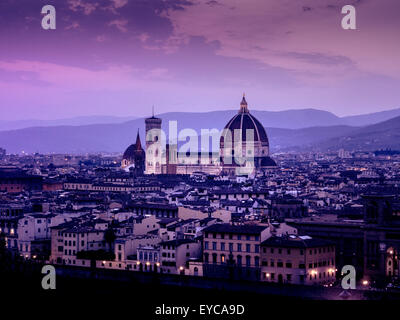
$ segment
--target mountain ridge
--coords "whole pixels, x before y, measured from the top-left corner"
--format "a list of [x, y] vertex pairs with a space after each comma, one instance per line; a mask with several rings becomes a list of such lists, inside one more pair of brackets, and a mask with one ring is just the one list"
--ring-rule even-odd
[[[0, 147], [4, 148], [10, 153], [19, 153], [23, 151], [29, 153], [71, 153], [122, 152], [135, 141], [137, 130], [139, 130], [143, 143], [145, 139], [144, 132], [145, 127], [144, 119], [136, 119], [121, 123], [101, 124], [93, 124], [77, 126], [63, 126], [35, 127], [4, 131], [0, 131]], [[342, 148], [352, 150], [356, 149], [367, 150], [390, 148], [395, 149], [400, 149], [400, 116], [380, 123], [362, 127], [357, 127], [346, 125], [316, 126], [294, 129], [270, 127], [266, 126], [267, 133], [269, 137], [272, 152], [294, 150], [336, 150]], [[170, 113], [163, 117], [163, 130], [168, 134], [168, 121], [179, 118], [178, 125], [178, 132], [188, 127], [194, 130], [200, 135], [200, 129], [222, 129], [232, 116], [236, 114], [233, 110], [227, 118], [225, 111], [216, 111], [212, 113], [180, 113], [178, 117], [176, 113]], [[257, 111], [253, 112], [257, 118]], [[194, 126], [189, 127], [188, 123]]]
[[[395, 117], [400, 115], [400, 108], [365, 114], [350, 116], [340, 117], [331, 112], [313, 108], [305, 108], [301, 109], [290, 109], [279, 111], [251, 110], [252, 114], [258, 118], [264, 126], [269, 127], [296, 129], [318, 126], [346, 125], [355, 126], [362, 126], [381, 122]], [[75, 125], [122, 123], [133, 120], [142, 119], [143, 122], [145, 117], [131, 117], [105, 116], [93, 115], [51, 120], [40, 120], [34, 119], [9, 121], [11, 120], [0, 120], [0, 131], [4, 131], [28, 128], [33, 127]], [[179, 122], [183, 122], [186, 127], [193, 127], [199, 117], [208, 119], [212, 118], [215, 123], [211, 123], [208, 127], [220, 127], [225, 125], [224, 121], [228, 121], [238, 110], [224, 110], [205, 112], [169, 112], [158, 115], [165, 121], [178, 119]]]

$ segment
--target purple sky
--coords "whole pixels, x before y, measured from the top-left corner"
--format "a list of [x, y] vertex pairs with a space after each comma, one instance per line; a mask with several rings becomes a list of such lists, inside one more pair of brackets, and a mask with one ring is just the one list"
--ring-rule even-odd
[[[310, 107], [331, 111], [338, 115], [347, 115], [372, 112], [400, 107], [400, 40], [400, 0], [395, 0], [152, 0], [0, 0], [0, 120], [25, 119], [33, 118], [48, 119], [87, 115], [148, 116], [154, 103], [157, 114], [172, 111], [205, 111], [237, 108], [242, 92], [246, 92], [250, 109], [267, 110], [279, 110]], [[342, 30], [341, 25], [341, 6], [352, 3], [357, 9], [357, 30]], [[47, 4], [55, 5], [57, 12], [57, 30], [46, 31], [41, 28], [41, 7]]]

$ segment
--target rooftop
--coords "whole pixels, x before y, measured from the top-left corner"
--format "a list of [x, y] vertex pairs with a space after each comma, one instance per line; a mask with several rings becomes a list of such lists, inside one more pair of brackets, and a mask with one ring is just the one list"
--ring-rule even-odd
[[260, 234], [263, 231], [269, 227], [264, 226], [252, 225], [241, 225], [221, 224], [214, 224], [204, 229], [204, 232], [226, 233], [235, 234], [239, 234], [256, 235]]

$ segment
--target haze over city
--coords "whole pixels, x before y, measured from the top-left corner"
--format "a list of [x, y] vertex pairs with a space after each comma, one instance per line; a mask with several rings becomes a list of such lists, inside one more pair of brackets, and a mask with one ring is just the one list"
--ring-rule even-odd
[[[133, 1], [123, 0], [12, 1], [5, 0], [0, 3], [0, 107], [2, 120], [34, 119], [55, 119], [87, 115], [148, 116], [154, 104], [157, 114], [174, 111], [188, 111], [203, 112], [237, 108], [238, 97], [245, 91], [251, 104], [251, 110], [276, 111], [289, 109], [314, 108], [329, 111], [341, 116], [381, 111], [399, 107], [399, 64], [395, 63], [400, 53], [398, 37], [400, 3], [395, 0], [354, 0], [258, 1], [220, 0], [216, 1], [162, 0]], [[355, 5], [357, 12], [357, 30], [342, 30], [340, 23], [342, 18], [341, 7], [347, 4]], [[53, 4], [57, 11], [57, 30], [42, 30], [41, 25], [41, 8], [47, 4]]]

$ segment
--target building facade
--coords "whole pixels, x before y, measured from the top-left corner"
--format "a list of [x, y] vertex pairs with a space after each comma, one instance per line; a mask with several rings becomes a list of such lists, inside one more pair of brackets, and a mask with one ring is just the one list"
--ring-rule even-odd
[[334, 283], [336, 279], [335, 252], [335, 248], [334, 244], [328, 241], [316, 239], [306, 236], [301, 236], [289, 235], [291, 236], [272, 237], [268, 239], [261, 244], [261, 281], [281, 283], [298, 284], [306, 285], [321, 284], [329, 285]]
[[203, 248], [203, 261], [204, 265], [203, 272], [204, 276], [213, 277], [237, 279], [256, 280], [260, 278], [260, 244], [271, 235], [268, 226], [248, 225], [214, 224], [204, 229]]

